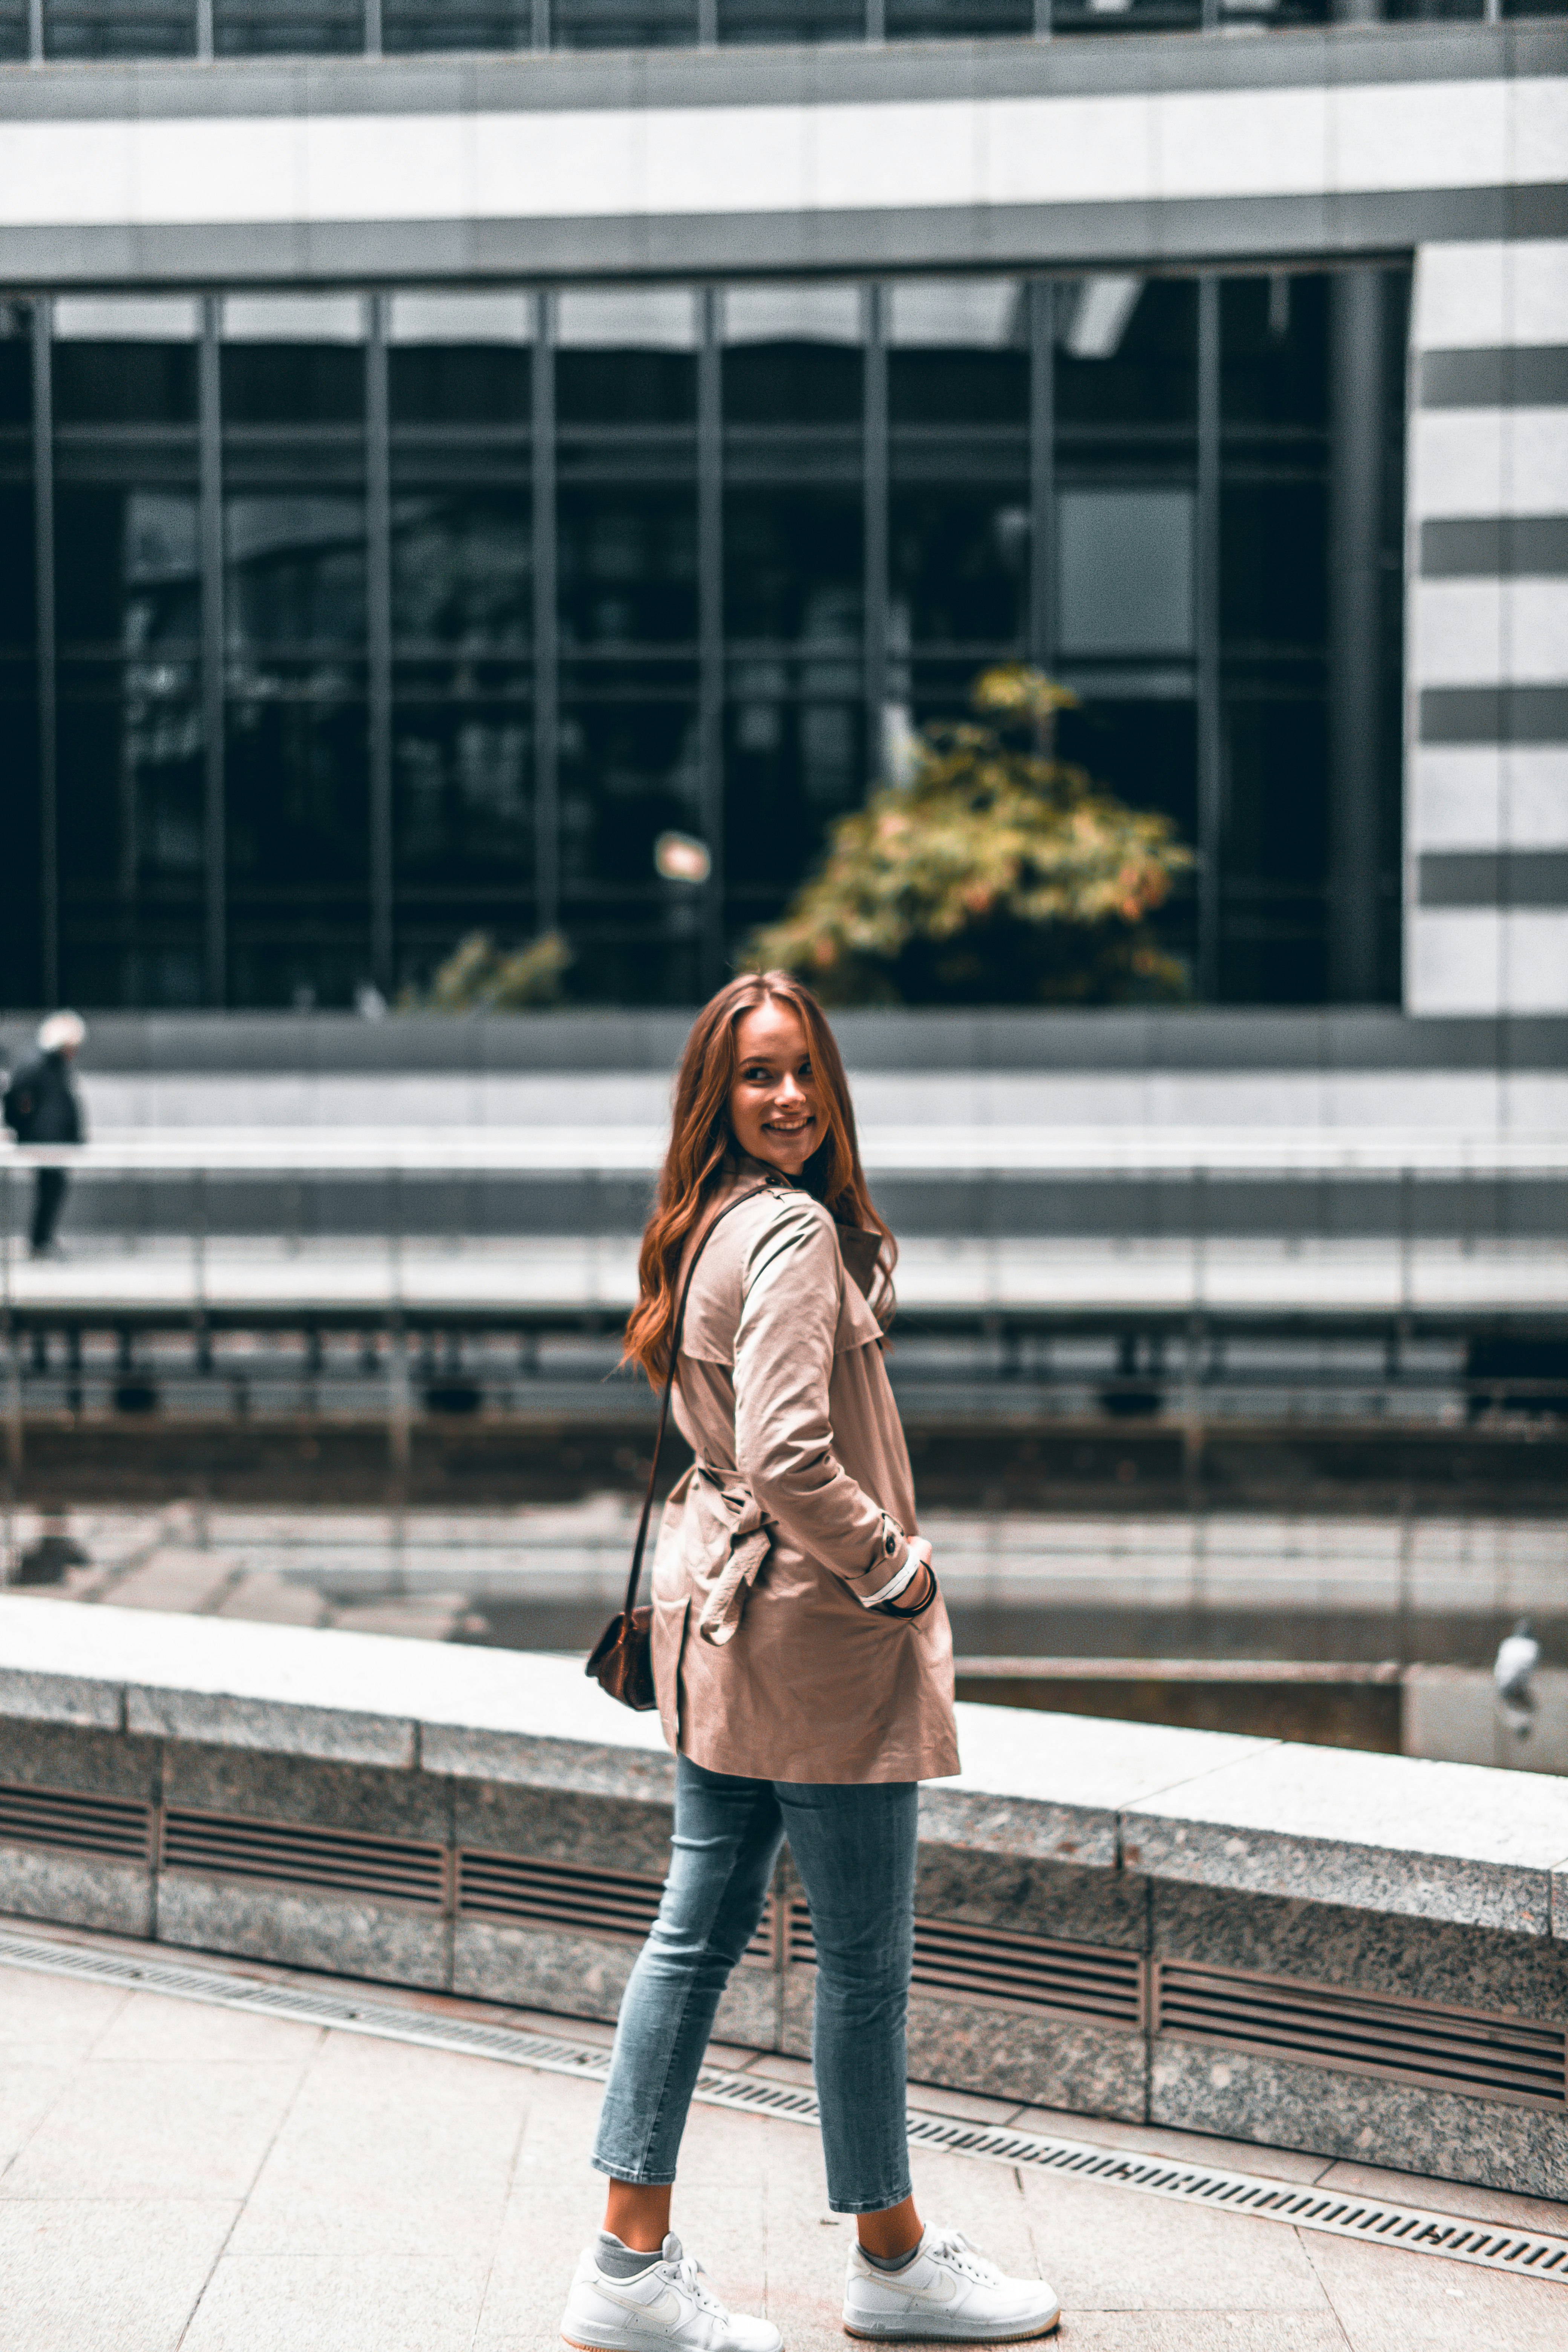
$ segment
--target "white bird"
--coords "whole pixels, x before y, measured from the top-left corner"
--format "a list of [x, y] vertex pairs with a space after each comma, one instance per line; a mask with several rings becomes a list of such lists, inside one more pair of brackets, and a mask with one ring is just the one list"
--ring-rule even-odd
[[1493, 1677], [1503, 1718], [1521, 1739], [1529, 1735], [1537, 1705], [1531, 1680], [1541, 1658], [1540, 1644], [1531, 1633], [1527, 1620], [1521, 1620], [1500, 1645], [1493, 1668]]

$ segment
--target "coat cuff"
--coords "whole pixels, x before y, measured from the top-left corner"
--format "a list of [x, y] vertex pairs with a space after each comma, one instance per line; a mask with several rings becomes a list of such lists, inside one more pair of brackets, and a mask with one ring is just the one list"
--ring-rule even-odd
[[869, 1609], [896, 1599], [914, 1579], [922, 1562], [893, 1521], [884, 1518], [883, 1549], [885, 1557], [894, 1562], [889, 1571], [874, 1591], [858, 1591], [857, 1596], [863, 1607]]

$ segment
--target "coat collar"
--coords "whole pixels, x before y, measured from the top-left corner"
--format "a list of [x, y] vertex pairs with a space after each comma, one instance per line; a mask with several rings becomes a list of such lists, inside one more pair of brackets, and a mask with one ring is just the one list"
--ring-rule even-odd
[[[869, 1299], [876, 1280], [883, 1237], [874, 1230], [837, 1224], [836, 1228], [842, 1262], [863, 1296]], [[733, 1171], [733, 1184], [751, 1186], [760, 1181], [775, 1191], [798, 1190], [781, 1171], [740, 1150], [731, 1154], [727, 1166]]]

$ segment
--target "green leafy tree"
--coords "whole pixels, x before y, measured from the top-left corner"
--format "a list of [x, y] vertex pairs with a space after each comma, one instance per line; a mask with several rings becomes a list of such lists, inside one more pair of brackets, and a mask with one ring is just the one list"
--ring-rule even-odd
[[1132, 810], [1054, 754], [1055, 714], [1076, 698], [1035, 669], [1015, 665], [982, 675], [972, 691], [973, 719], [929, 726], [919, 738], [910, 780], [886, 787], [834, 826], [826, 860], [781, 919], [752, 937], [747, 965], [793, 969], [833, 1005], [961, 1003], [1100, 1004], [1173, 998], [1186, 992], [1185, 968], [1156, 944], [1149, 919], [1193, 860], [1165, 815]]
[[405, 990], [399, 1000], [399, 1010], [457, 1013], [479, 1011], [516, 1011], [543, 1009], [562, 1002], [562, 977], [572, 961], [571, 950], [558, 932], [544, 933], [522, 949], [500, 950], [487, 932], [468, 933], [436, 971], [426, 991]]

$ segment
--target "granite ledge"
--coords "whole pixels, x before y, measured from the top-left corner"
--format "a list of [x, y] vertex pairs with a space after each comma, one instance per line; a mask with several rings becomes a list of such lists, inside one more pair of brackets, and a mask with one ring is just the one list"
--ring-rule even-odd
[[[961, 1774], [922, 1788], [921, 1822], [928, 1841], [1046, 1863], [1568, 1938], [1568, 1782], [1482, 1767], [1421, 1761], [1218, 1734], [960, 1704]], [[623, 1709], [586, 1679], [577, 1660], [359, 1633], [242, 1623], [0, 1592], [0, 1719], [134, 1734], [668, 1806], [674, 1776], [657, 1717]]]
[[1281, 1743], [1247, 1760], [1141, 1800], [1123, 1815], [1123, 1859], [1151, 1876], [1541, 1936], [1554, 1933], [1553, 1880], [1568, 1867], [1568, 1782], [1491, 1769]]

